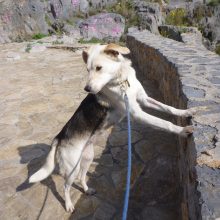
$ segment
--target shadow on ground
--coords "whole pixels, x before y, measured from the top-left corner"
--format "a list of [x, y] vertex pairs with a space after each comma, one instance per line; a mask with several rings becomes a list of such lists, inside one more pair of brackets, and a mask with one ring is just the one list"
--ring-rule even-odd
[[[34, 173], [41, 168], [41, 167], [45, 162], [46, 157], [50, 149], [50, 146], [46, 144], [41, 143], [39, 144], [35, 144], [22, 147], [19, 147], [18, 150], [21, 160], [20, 158], [20, 163], [23, 164], [27, 164], [27, 168], [28, 172], [27, 179], [16, 188], [16, 191], [19, 192], [26, 190], [31, 190], [31, 187], [35, 184], [32, 184], [28, 183], [28, 178]], [[46, 193], [43, 200], [42, 205], [36, 218], [36, 220], [40, 219], [40, 217], [43, 211], [44, 211], [44, 207], [47, 201], [48, 193], [50, 191], [51, 191], [55, 198], [59, 201], [61, 205], [65, 208], [65, 202], [62, 196], [58, 192], [52, 175], [46, 179], [42, 181], [41, 180], [41, 184], [47, 187]], [[57, 173], [58, 169], [55, 169], [54, 173]]]

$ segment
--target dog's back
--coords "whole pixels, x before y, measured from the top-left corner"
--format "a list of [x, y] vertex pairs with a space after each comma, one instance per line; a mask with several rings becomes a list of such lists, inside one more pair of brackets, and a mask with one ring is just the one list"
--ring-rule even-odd
[[104, 120], [107, 114], [108, 109], [107, 107], [100, 104], [97, 100], [96, 95], [90, 94], [88, 94], [84, 100], [82, 102], [74, 114], [55, 138], [59, 141], [59, 144], [63, 140], [67, 140], [73, 138], [79, 138], [76, 136], [82, 136], [90, 134], [90, 136], [97, 130]]

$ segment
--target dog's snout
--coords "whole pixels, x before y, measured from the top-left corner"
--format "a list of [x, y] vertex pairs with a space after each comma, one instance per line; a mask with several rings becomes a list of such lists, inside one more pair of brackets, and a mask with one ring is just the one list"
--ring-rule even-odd
[[91, 86], [87, 85], [86, 85], [84, 89], [86, 92], [91, 92]]

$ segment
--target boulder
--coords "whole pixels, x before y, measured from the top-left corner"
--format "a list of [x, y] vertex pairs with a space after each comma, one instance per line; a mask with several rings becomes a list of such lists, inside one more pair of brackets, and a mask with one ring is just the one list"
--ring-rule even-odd
[[80, 3], [80, 11], [85, 14], [89, 12], [89, 4], [87, 0], [81, 0]]
[[159, 25], [159, 30], [161, 35], [177, 41], [182, 42], [182, 39], [180, 29], [179, 27], [171, 25], [161, 25], [160, 27]]
[[90, 17], [84, 21], [80, 24], [80, 32], [83, 38], [89, 40], [93, 38], [109, 40], [118, 41], [124, 32], [125, 26], [125, 20], [121, 15], [114, 13], [101, 13]]
[[162, 13], [162, 9], [158, 3], [153, 3], [142, 1], [134, 1], [135, 7], [140, 18], [141, 23], [140, 24], [141, 28], [150, 30], [151, 32], [155, 34], [159, 34], [158, 27], [158, 26], [163, 24], [164, 23], [164, 19]]
[[210, 2], [207, 4], [203, 4], [202, 2], [196, 1], [188, 5], [190, 6], [186, 8], [187, 12], [187, 19], [190, 20], [193, 26], [198, 26], [204, 38], [203, 42], [207, 49], [214, 51], [217, 45], [219, 45], [220, 41], [220, 5], [213, 6], [212, 7]]

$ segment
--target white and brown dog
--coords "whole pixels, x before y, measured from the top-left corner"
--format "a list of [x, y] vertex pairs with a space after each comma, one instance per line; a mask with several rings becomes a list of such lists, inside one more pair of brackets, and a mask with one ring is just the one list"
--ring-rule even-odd
[[40, 181], [48, 177], [54, 169], [55, 165], [55, 161], [59, 164], [60, 172], [65, 179], [65, 202], [66, 210], [72, 212], [74, 209], [70, 196], [70, 189], [72, 184], [76, 178], [80, 179], [82, 185], [85, 192], [89, 194], [94, 193], [94, 190], [88, 187], [86, 183], [86, 174], [93, 160], [94, 154], [93, 147], [93, 143], [95, 139], [102, 131], [119, 122], [126, 116], [126, 109], [124, 101], [124, 93], [122, 90], [123, 87], [128, 97], [130, 105], [130, 113], [132, 118], [140, 123], [144, 124], [186, 137], [193, 132], [193, 127], [189, 126], [183, 127], [175, 125], [170, 122], [156, 117], [146, 113], [142, 110], [141, 106], [147, 107], [179, 116], [187, 117], [193, 114], [193, 109], [184, 110], [180, 110], [170, 106], [161, 103], [149, 97], [144, 90], [141, 84], [136, 77], [135, 71], [131, 66], [131, 62], [121, 55], [130, 53], [130, 49], [113, 44], [108, 45], [95, 45], [90, 47], [87, 51], [83, 51], [83, 59], [86, 64], [89, 75], [87, 84], [85, 90], [89, 93], [71, 118], [56, 137], [54, 139], [45, 163], [42, 168], [29, 178], [30, 183]]

